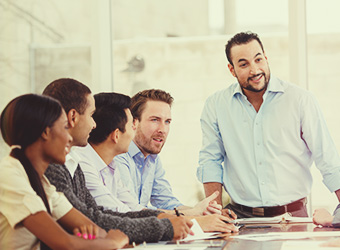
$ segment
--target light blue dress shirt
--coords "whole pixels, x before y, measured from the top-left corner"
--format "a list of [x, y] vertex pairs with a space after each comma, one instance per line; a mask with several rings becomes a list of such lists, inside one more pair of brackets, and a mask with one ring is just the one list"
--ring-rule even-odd
[[238, 83], [235, 83], [228, 88], [218, 92], [208, 98], [202, 113], [201, 122], [203, 137], [203, 144], [199, 156], [199, 166], [197, 170], [197, 177], [202, 183], [213, 182], [222, 183], [234, 202], [251, 207], [257, 207], [283, 205], [307, 196], [311, 192], [312, 180], [310, 169], [313, 160], [322, 174], [324, 183], [331, 192], [340, 189], [340, 157], [332, 140], [317, 102], [310, 92], [271, 76], [268, 87], [263, 96], [263, 103], [258, 113], [254, 108], [243, 93]]
[[170, 184], [164, 177], [165, 173], [158, 155], [156, 154], [149, 155], [145, 158], [143, 154], [132, 140], [128, 153], [122, 154], [115, 157], [114, 160], [119, 170], [121, 178], [124, 184], [136, 198], [142, 206], [146, 206], [150, 209], [155, 209], [157, 208], [170, 210], [174, 208], [182, 205], [177, 198], [174, 197]]

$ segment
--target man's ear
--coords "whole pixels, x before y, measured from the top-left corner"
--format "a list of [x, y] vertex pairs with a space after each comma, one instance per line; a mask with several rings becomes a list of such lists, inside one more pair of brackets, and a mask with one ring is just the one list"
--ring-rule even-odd
[[236, 77], [234, 70], [233, 64], [232, 66], [229, 62], [228, 66], [229, 70], [234, 77]]
[[133, 121], [133, 130], [134, 130], [138, 127], [139, 121], [137, 118], [134, 118]]
[[112, 141], [116, 144], [118, 144], [120, 135], [120, 132], [118, 128], [116, 129], [115, 130], [111, 132], [110, 137]]
[[68, 113], [67, 116], [68, 120], [68, 124], [70, 128], [74, 128], [78, 122], [79, 120], [79, 114], [75, 109], [71, 109]]

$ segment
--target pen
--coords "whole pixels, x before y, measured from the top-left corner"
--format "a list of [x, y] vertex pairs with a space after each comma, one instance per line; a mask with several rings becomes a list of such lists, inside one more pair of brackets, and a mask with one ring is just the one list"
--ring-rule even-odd
[[253, 229], [260, 229], [267, 228], [271, 228], [271, 226], [267, 225], [262, 225], [264, 226], [259, 225], [257, 226], [246, 226], [246, 228]]
[[176, 216], [180, 216], [180, 215], [177, 209], [176, 210], [176, 206], [174, 209]]
[[235, 220], [229, 221], [223, 220], [223, 222], [225, 222], [227, 224], [233, 224], [237, 226], [238, 223], [234, 221]]

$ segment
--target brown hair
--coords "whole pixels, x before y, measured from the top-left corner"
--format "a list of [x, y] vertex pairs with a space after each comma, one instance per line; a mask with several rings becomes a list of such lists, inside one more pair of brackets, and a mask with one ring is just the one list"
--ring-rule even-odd
[[75, 109], [79, 114], [83, 114], [85, 112], [87, 105], [87, 95], [91, 93], [90, 89], [85, 85], [76, 80], [69, 78], [61, 78], [52, 82], [44, 89], [43, 94], [54, 98], [58, 100], [61, 104], [67, 114], [71, 109]]
[[170, 94], [162, 90], [156, 89], [149, 89], [151, 90], [147, 90], [141, 91], [134, 95], [131, 100], [132, 102], [131, 107], [130, 109], [134, 119], [142, 120], [141, 119], [141, 115], [145, 107], [145, 105], [148, 100], [161, 101], [166, 103], [170, 105], [170, 108], [172, 104], [174, 99], [173, 98]]

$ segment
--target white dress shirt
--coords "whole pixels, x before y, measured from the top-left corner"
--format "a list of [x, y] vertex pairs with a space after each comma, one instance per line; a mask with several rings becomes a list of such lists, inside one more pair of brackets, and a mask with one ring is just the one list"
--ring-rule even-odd
[[72, 146], [70, 152], [66, 155], [65, 164], [65, 165], [69, 172], [73, 179], [73, 177], [78, 165], [80, 160], [79, 155], [74, 152], [74, 148], [77, 148]]
[[124, 186], [120, 178], [119, 172], [113, 161], [108, 165], [107, 165], [89, 143], [86, 147], [74, 147], [74, 150], [80, 159], [79, 164], [85, 176], [86, 186], [89, 190], [91, 194], [95, 199], [98, 205], [103, 206], [104, 208], [119, 212], [138, 211], [144, 209], [145, 207], [139, 204], [137, 200], [131, 195], [129, 190]]

